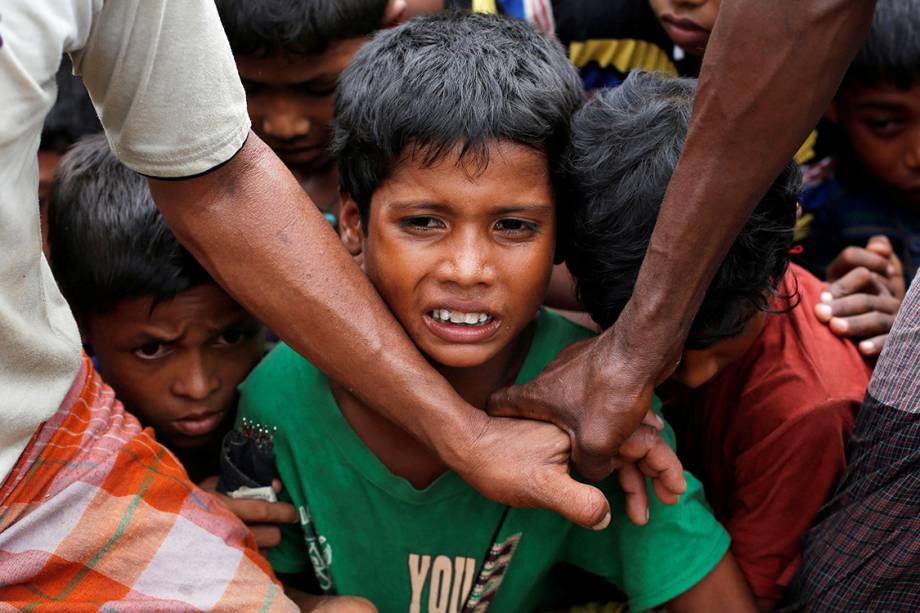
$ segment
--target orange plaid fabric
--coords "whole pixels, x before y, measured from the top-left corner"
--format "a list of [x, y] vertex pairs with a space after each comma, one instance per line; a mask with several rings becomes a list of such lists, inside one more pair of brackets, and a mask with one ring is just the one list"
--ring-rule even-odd
[[284, 594], [266, 561], [257, 553], [251, 534], [238, 519], [190, 482], [181, 464], [115, 399], [113, 391], [104, 384], [87, 357], [79, 377], [58, 412], [37, 432], [0, 489], [0, 602], [25, 611], [200, 611], [276, 611], [297, 610]]

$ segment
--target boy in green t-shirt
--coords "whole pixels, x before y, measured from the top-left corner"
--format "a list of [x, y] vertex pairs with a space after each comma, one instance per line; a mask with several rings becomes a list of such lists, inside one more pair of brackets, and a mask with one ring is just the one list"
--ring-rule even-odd
[[[561, 48], [525, 24], [493, 16], [448, 13], [410, 22], [381, 34], [361, 51], [341, 78], [334, 137], [342, 181], [341, 237], [414, 342], [469, 403], [482, 407], [498, 386], [531, 379], [565, 347], [591, 333], [540, 307], [558, 250], [557, 230], [566, 220], [556, 201], [555, 169], [566, 142], [570, 117], [580, 103], [579, 80]], [[548, 606], [565, 586], [553, 583], [551, 570], [564, 562], [606, 579], [626, 594], [634, 611], [671, 603], [675, 610], [754, 610], [750, 595], [728, 552], [728, 536], [706, 508], [699, 483], [688, 475], [681, 499], [656, 486], [670, 506], [651, 500], [649, 524], [640, 527], [620, 518], [601, 531], [585, 530], [545, 510], [508, 508], [482, 497], [419, 442], [284, 345], [279, 345], [241, 386], [241, 418], [274, 435], [274, 449], [285, 494], [298, 509], [301, 525], [283, 529], [282, 542], [268, 557], [283, 580], [314, 573], [324, 593], [363, 596], [383, 611], [526, 611]], [[561, 470], [567, 470], [568, 436], [548, 424], [533, 422], [558, 448]], [[612, 479], [598, 485], [615, 509], [623, 506], [625, 495]]]

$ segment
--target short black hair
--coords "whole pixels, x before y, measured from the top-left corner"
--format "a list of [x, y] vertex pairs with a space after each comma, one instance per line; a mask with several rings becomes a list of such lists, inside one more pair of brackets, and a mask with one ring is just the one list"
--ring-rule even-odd
[[863, 46], [849, 68], [843, 81], [842, 88], [853, 87], [870, 86], [882, 81], [894, 83], [898, 87], [906, 90], [920, 82], [920, 0], [878, 0], [869, 34]]
[[[647, 72], [633, 72], [618, 88], [602, 90], [573, 118], [571, 146], [567, 153], [565, 166], [571, 183], [572, 236], [566, 263], [576, 280], [579, 298], [594, 320], [605, 329], [613, 324], [630, 298], [656, 222], [665, 191], [679, 159], [688, 130], [696, 84], [694, 79], [673, 79]], [[687, 344], [690, 349], [702, 349], [718, 341], [739, 335], [756, 311], [772, 311], [771, 300], [788, 267], [801, 180], [797, 166], [790, 162], [755, 209], [714, 277], [691, 328]]]
[[180, 245], [156, 207], [145, 178], [124, 166], [112, 152], [104, 135], [84, 137], [63, 157], [56, 171], [48, 212], [48, 228], [52, 270], [63, 295], [77, 315], [106, 312], [125, 299], [152, 295], [155, 305], [184, 291], [212, 280], [191, 254]]
[[460, 159], [485, 168], [490, 142], [505, 140], [544, 152], [553, 171], [568, 140], [571, 117], [582, 101], [579, 76], [560, 45], [522, 21], [494, 15], [449, 11], [425, 17], [419, 17], [390, 30], [383, 31], [359, 51], [340, 79], [335, 111], [333, 150], [337, 157], [342, 190], [355, 199], [365, 224], [373, 192], [388, 176], [397, 160], [405, 154], [421, 154], [425, 164], [435, 163], [460, 147]]
[[389, 0], [216, 0], [217, 10], [234, 54], [241, 55], [267, 56], [279, 52], [286, 52], [301, 55], [311, 55], [321, 53], [333, 42], [368, 35], [382, 27]]
[[41, 136], [40, 149], [56, 151], [62, 153], [75, 142], [85, 135], [102, 132], [102, 127], [92, 103], [81, 79], [73, 75], [73, 68], [69, 55], [62, 55], [61, 64], [56, 74], [57, 96], [55, 103], [45, 118]]

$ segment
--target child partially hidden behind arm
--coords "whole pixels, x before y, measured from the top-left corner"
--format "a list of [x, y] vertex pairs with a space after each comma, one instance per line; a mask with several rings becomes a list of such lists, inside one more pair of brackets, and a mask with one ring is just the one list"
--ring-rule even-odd
[[[81, 139], [63, 158], [57, 170], [49, 210], [49, 238], [53, 273], [78, 322], [85, 348], [126, 409], [154, 431], [158, 440], [176, 455], [196, 484], [219, 473], [220, 441], [235, 421], [238, 396], [237, 387], [264, 354], [264, 328], [223, 291], [176, 239], [157, 210], [144, 177], [125, 167], [111, 151], [103, 135]], [[266, 524], [253, 528], [257, 543], [264, 548], [278, 541], [278, 530], [271, 523], [295, 520], [292, 507], [255, 500], [233, 501], [223, 496], [222, 501], [242, 519]]]
[[[481, 408], [497, 387], [532, 378], [565, 347], [591, 333], [540, 307], [557, 253], [557, 232], [568, 211], [556, 198], [556, 168], [567, 138], [570, 116], [580, 103], [579, 79], [560, 46], [523, 23], [494, 16], [448, 13], [410, 22], [379, 35], [359, 53], [341, 78], [334, 140], [342, 181], [342, 239], [415, 344], [468, 402]], [[602, 577], [625, 592], [634, 611], [668, 604], [675, 610], [752, 610], [753, 601], [728, 551], [728, 536], [706, 507], [698, 481], [686, 474], [686, 492], [672, 507], [652, 498], [648, 525], [634, 525], [619, 513], [608, 527], [596, 532], [581, 528], [546, 510], [509, 508], [482, 497], [421, 444], [285, 345], [279, 345], [241, 386], [241, 417], [274, 432], [274, 446], [284, 493], [299, 510], [302, 525], [283, 528], [282, 544], [269, 552], [269, 560], [282, 578], [315, 573], [325, 593], [364, 596], [384, 611], [528, 611], [548, 606], [565, 586], [554, 584], [550, 570], [565, 562]], [[559, 451], [562, 471], [568, 458], [568, 437], [552, 425], [532, 422]], [[614, 509], [623, 509], [624, 494], [614, 479], [599, 484]]]
[[[716, 515], [732, 535], [732, 552], [764, 609], [778, 600], [799, 563], [801, 539], [845, 467], [844, 445], [865, 392], [868, 378], [867, 367], [852, 342], [837, 337], [811, 314], [822, 293], [822, 284], [805, 270], [789, 264], [799, 184], [798, 169], [790, 163], [758, 205], [716, 273], [691, 328], [680, 365], [663, 389], [666, 413], [678, 432], [678, 448], [685, 465], [701, 478]], [[606, 329], [614, 323], [630, 297], [656, 221], [661, 201], [685, 141], [696, 83], [688, 79], [662, 79], [650, 73], [633, 73], [618, 89], [602, 91], [574, 116], [571, 150], [566, 160], [575, 194], [572, 247], [567, 260], [584, 304], [596, 322]]]

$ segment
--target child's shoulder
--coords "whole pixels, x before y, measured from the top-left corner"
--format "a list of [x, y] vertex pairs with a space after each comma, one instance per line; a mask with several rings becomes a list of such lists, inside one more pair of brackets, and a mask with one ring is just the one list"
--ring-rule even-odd
[[274, 412], [280, 407], [300, 406], [310, 398], [328, 389], [328, 383], [324, 375], [313, 365], [285, 343], [278, 343], [240, 385], [240, 415], [263, 411]]
[[545, 307], [541, 307], [537, 314], [535, 331], [527, 357], [517, 379], [516, 383], [520, 384], [529, 381], [542, 371], [546, 365], [568, 346], [578, 341], [595, 336], [594, 332]]

